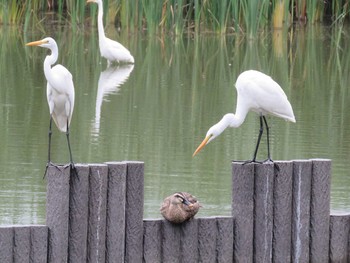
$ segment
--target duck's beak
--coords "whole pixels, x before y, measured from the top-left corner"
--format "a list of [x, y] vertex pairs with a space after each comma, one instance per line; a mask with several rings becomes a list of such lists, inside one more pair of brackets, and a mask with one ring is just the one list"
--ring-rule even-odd
[[211, 137], [211, 135], [206, 137], [205, 138], [195, 151], [192, 156], [193, 158], [203, 147], [204, 149], [204, 147], [207, 143]]
[[39, 46], [39, 45], [47, 43], [46, 41], [40, 40], [39, 41], [35, 41], [27, 43], [26, 46]]
[[189, 199], [188, 201], [185, 197], [183, 200], [183, 204], [188, 205], [186, 206], [192, 207], [193, 205], [190, 201], [189, 203]]

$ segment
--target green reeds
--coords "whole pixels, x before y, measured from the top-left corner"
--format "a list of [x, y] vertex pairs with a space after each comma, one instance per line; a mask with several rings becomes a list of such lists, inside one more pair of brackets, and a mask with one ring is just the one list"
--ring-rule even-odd
[[[318, 0], [262, 0], [258, 1], [244, 0], [223, 0], [219, 1], [209, 0], [142, 0], [138, 1], [120, 0], [104, 0], [105, 25], [113, 23], [118, 27], [131, 31], [142, 31], [151, 34], [161, 34], [168, 33], [179, 35], [186, 33], [197, 34], [207, 32], [222, 34], [238, 32], [243, 32], [251, 38], [255, 37], [258, 33], [270, 28], [281, 28], [286, 25], [290, 25], [290, 21], [302, 21], [306, 23], [313, 23], [322, 22], [324, 17], [329, 17], [338, 24], [343, 22], [349, 16], [350, 6], [350, 0], [345, 0], [326, 2]], [[74, 31], [87, 20], [96, 17], [96, 7], [87, 7], [86, 0], [57, 0], [49, 2], [40, 0], [16, 1], [0, 0], [0, 24], [25, 24], [28, 29], [34, 13], [38, 17], [42, 17], [42, 24], [48, 19], [48, 11], [61, 21], [68, 22]]]

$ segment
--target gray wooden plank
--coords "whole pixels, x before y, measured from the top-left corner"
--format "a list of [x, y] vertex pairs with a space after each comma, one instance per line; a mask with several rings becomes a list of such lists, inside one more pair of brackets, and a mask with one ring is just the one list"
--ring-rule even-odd
[[129, 263], [140, 262], [142, 261], [143, 253], [143, 216], [144, 194], [144, 162], [136, 162], [127, 161], [126, 191], [126, 200], [125, 221], [126, 228], [125, 239], [125, 262]]
[[253, 241], [254, 219], [254, 164], [245, 164], [233, 162], [232, 165], [232, 214], [235, 220], [234, 235], [235, 239], [234, 248], [234, 262], [253, 262]]
[[87, 258], [87, 243], [88, 227], [88, 223], [89, 205], [88, 207], [89, 199], [89, 165], [85, 164], [75, 164], [77, 174], [71, 177], [70, 186], [70, 195], [69, 226], [69, 241], [68, 239], [69, 247], [69, 262], [86, 262]]
[[106, 242], [106, 214], [107, 194], [107, 190], [108, 168], [106, 164], [89, 164], [90, 169], [89, 184], [89, 208], [88, 231], [88, 262], [105, 262]]
[[126, 182], [127, 164], [124, 162], [107, 162], [108, 168], [108, 180], [107, 203], [107, 221], [106, 244], [106, 262], [124, 262], [125, 242], [125, 222], [126, 186]]
[[69, 166], [65, 167], [61, 166], [56, 167], [54, 166], [49, 166], [47, 172], [47, 191], [46, 214], [46, 222], [49, 229], [49, 241], [48, 248], [49, 252], [48, 257], [49, 257], [48, 261], [53, 263], [58, 262], [67, 262], [68, 258], [68, 233], [69, 211], [69, 194], [70, 168]]

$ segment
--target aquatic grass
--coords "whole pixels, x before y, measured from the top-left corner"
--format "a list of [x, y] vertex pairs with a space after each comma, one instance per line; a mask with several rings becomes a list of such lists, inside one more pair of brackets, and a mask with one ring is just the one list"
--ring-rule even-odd
[[[205, 0], [161, 0], [157, 1], [149, 0], [134, 1], [122, 0], [104, 0], [104, 24], [113, 24], [117, 27], [131, 32], [136, 31], [144, 31], [150, 34], [163, 34], [168, 33], [176, 35], [181, 35], [185, 33], [196, 34], [209, 32], [219, 34], [234, 33], [245, 33], [249, 38], [253, 38], [267, 29], [270, 25], [274, 28], [279, 28], [290, 25], [290, 21], [301, 21], [312, 24], [323, 21], [324, 17], [330, 17], [334, 23], [342, 23], [349, 17], [350, 7], [350, 0], [345, 0], [326, 2], [318, 0], [263, 0], [259, 1], [243, 0], [223, 0], [219, 1]], [[46, 11], [50, 8], [50, 13], [54, 12], [60, 23], [68, 22], [74, 31], [79, 30], [88, 19], [95, 21], [96, 17], [96, 8], [86, 4], [86, 0], [54, 0], [54, 5], [49, 7], [48, 2], [39, 0], [17, 1], [0, 0], [0, 24], [24, 24], [27, 30], [31, 24], [31, 18], [32, 14], [47, 16]], [[48, 20], [43, 19], [42, 23]]]

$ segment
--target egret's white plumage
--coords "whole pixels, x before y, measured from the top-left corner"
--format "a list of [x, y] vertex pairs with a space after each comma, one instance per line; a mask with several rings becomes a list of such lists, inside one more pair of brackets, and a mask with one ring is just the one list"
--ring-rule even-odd
[[25, 44], [28, 46], [40, 46], [51, 50], [51, 54], [47, 56], [44, 61], [44, 73], [47, 80], [47, 101], [49, 106], [50, 116], [49, 146], [48, 160], [48, 164], [51, 164], [50, 157], [51, 131], [51, 120], [53, 119], [56, 125], [61, 132], [66, 132], [71, 164], [73, 164], [69, 140], [69, 127], [71, 120], [74, 107], [75, 95], [73, 80], [70, 72], [63, 66], [59, 64], [52, 67], [56, 62], [58, 58], [58, 48], [54, 38], [48, 37], [41, 40], [32, 42]]
[[99, 45], [101, 56], [107, 59], [109, 66], [113, 61], [119, 62], [134, 63], [134, 59], [129, 50], [119, 43], [106, 37], [105, 34], [103, 24], [103, 4], [102, 0], [88, 0], [87, 3], [97, 3], [98, 5], [98, 27], [99, 41]]
[[[237, 98], [236, 110], [235, 114], [231, 113], [225, 114], [220, 121], [209, 129], [204, 140], [196, 150], [193, 155], [195, 155], [207, 144], [218, 136], [228, 127], [232, 127], [237, 128], [243, 123], [249, 111], [254, 111], [260, 115], [261, 132], [259, 133], [259, 137], [254, 156], [252, 161], [255, 161], [256, 156], [262, 132], [263, 120], [268, 131], [267, 121], [266, 123], [265, 115], [270, 114], [284, 119], [288, 121], [295, 122], [295, 118], [292, 107], [280, 85], [274, 81], [271, 77], [261, 72], [254, 70], [248, 70], [239, 75], [236, 82]], [[271, 160], [270, 158], [269, 147], [268, 150], [268, 159]]]

